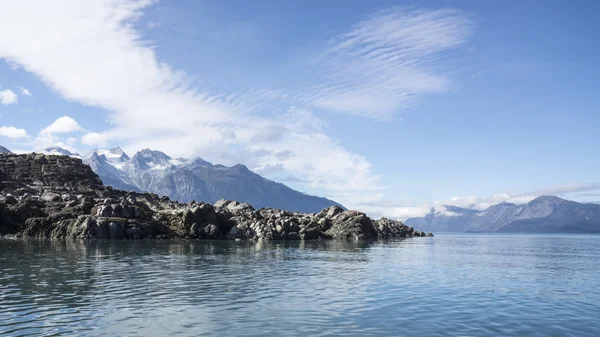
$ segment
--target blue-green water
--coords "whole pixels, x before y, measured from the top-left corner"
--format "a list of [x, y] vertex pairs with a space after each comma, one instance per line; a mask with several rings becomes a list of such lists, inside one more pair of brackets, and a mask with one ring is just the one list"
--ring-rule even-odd
[[135, 336], [489, 336], [600, 336], [600, 236], [569, 235], [439, 235], [433, 238], [418, 238], [389, 242], [364, 243], [318, 242], [314, 243], [174, 242], [80, 242], [0, 241], [0, 335]]

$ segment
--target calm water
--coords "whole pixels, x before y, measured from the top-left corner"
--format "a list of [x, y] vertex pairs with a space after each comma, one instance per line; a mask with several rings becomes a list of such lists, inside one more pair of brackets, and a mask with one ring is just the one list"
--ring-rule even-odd
[[0, 335], [175, 336], [473, 336], [600, 336], [600, 236], [440, 235], [433, 238], [417, 238], [400, 241], [372, 243], [292, 243], [252, 244], [240, 242], [209, 243], [195, 242], [80, 243], [76, 242], [0, 241]]

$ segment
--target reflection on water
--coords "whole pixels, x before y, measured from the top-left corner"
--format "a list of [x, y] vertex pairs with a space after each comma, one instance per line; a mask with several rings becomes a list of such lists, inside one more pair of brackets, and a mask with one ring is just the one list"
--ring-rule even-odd
[[242, 335], [247, 336], [335, 336], [453, 336], [457, 335], [480, 336], [600, 336], [600, 236], [453, 235], [385, 242], [295, 242], [273, 243], [181, 241], [175, 242], [144, 241], [132, 242], [24, 241], [0, 241], [0, 335], [21, 336], [29, 335], [154, 336]]

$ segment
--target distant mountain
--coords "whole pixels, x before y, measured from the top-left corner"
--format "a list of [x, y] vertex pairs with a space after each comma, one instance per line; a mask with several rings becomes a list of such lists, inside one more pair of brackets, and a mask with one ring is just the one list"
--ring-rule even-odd
[[141, 150], [130, 158], [121, 148], [94, 150], [83, 158], [84, 163], [88, 164], [99, 176], [105, 184], [119, 189], [140, 192], [146, 191], [183, 202], [188, 202], [193, 200], [213, 203], [221, 199], [228, 199], [246, 202], [257, 208], [267, 207], [302, 212], [316, 212], [333, 205], [342, 206], [328, 199], [304, 194], [279, 183], [264, 178], [240, 164], [230, 167], [212, 164], [200, 158], [188, 159], [180, 158], [174, 159], [162, 152], [148, 149]]
[[436, 228], [436, 232], [466, 232], [465, 225], [471, 217], [478, 213], [478, 211], [470, 209], [446, 205], [448, 206], [442, 206], [441, 209], [431, 209], [429, 213], [425, 217], [419, 218], [410, 218], [405, 221], [406, 224], [415, 228]]
[[510, 203], [502, 203], [494, 205], [485, 210], [481, 211], [446, 206], [439, 210], [434, 209], [424, 217], [406, 219], [405, 224], [424, 231], [447, 232], [517, 232], [540, 233], [570, 232], [577, 233], [584, 232], [591, 233], [596, 232], [600, 233], [600, 204], [584, 204], [566, 200], [553, 196], [541, 196], [524, 205], [518, 205]]
[[48, 155], [66, 155], [71, 157], [80, 158], [81, 160], [82, 156], [81, 155], [77, 153], [73, 153], [63, 148], [59, 147], [49, 147], [42, 150], [36, 151], [38, 153], [42, 153]]
[[12, 153], [11, 151], [4, 147], [0, 145], [0, 153]]
[[115, 149], [107, 150], [98, 150], [92, 152], [82, 160], [90, 166], [94, 172], [100, 176], [104, 184], [118, 189], [139, 192], [143, 191], [134, 185], [127, 182], [123, 173], [122, 168], [130, 159], [119, 147]]

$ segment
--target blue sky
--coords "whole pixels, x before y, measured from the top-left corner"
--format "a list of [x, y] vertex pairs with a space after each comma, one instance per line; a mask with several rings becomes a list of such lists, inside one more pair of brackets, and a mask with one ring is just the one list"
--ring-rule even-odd
[[176, 156], [200, 156], [212, 162], [230, 165], [240, 162], [261, 174], [308, 193], [330, 197], [350, 207], [397, 218], [423, 214], [432, 206], [447, 204], [483, 208], [500, 201], [525, 202], [541, 194], [553, 194], [580, 201], [600, 201], [599, 113], [600, 109], [600, 24], [597, 19], [600, 3], [593, 1], [507, 1], [500, 3], [481, 1], [362, 1], [135, 1], [22, 1], [17, 4], [0, 0], [0, 30], [11, 33], [0, 35], [0, 144], [20, 153], [58, 145], [84, 153], [96, 147], [122, 146], [130, 154], [146, 146]]

